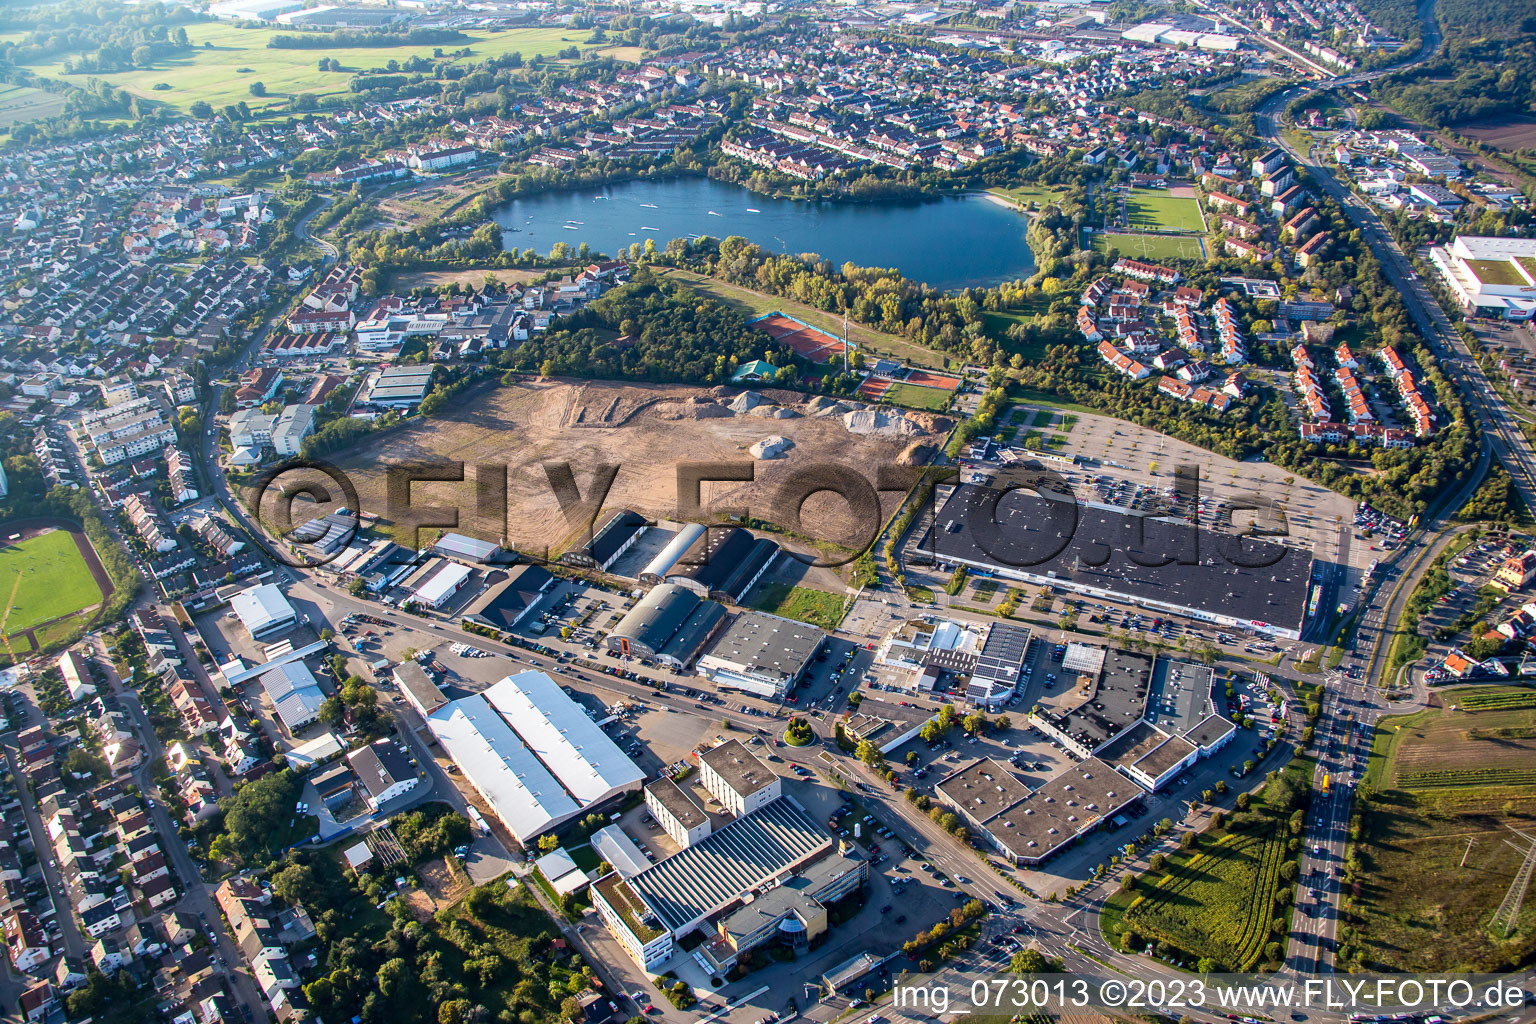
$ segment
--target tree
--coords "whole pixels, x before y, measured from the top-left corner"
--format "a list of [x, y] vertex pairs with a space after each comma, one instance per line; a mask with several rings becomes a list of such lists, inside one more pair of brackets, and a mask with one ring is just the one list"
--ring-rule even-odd
[[87, 776], [97, 779], [106, 779], [110, 773], [108, 763], [102, 758], [80, 747], [74, 747], [64, 760], [64, 768], [67, 774]]
[[202, 120], [212, 119], [214, 112], [214, 108], [206, 101], [199, 100], [192, 103], [189, 107], [189, 113], [195, 118]]
[[290, 863], [271, 877], [271, 885], [274, 893], [291, 905], [303, 906], [307, 907], [313, 905], [321, 893], [319, 881], [313, 869], [308, 864]]
[[879, 768], [884, 762], [884, 755], [877, 746], [868, 740], [861, 740], [856, 747], [855, 756], [865, 764], [872, 768]]
[[249, 87], [250, 95], [254, 97], [264, 97], [268, 94], [264, 83], [260, 81], [254, 81]]
[[1198, 959], [1196, 965], [1196, 972], [1202, 974], [1210, 974], [1214, 973], [1218, 970], [1220, 965], [1212, 958], [1207, 956]]
[[1014, 954], [1010, 961], [1009, 969], [1013, 974], [1026, 974], [1039, 973], [1047, 970], [1049, 965], [1045, 956], [1037, 950], [1032, 948], [1020, 950]]
[[994, 723], [994, 728], [1000, 732], [1008, 730], [1011, 726], [1011, 718], [1005, 714], [999, 716]]
[[544, 853], [552, 852], [559, 847], [559, 840], [554, 834], [545, 834], [539, 838], [538, 845], [539, 850]]
[[981, 711], [977, 710], [972, 712], [965, 717], [962, 724], [965, 731], [972, 735], [978, 735], [986, 726], [987, 722], [987, 718]]

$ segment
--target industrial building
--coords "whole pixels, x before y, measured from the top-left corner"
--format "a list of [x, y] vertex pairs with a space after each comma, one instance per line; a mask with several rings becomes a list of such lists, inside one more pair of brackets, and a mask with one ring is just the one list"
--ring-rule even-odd
[[539, 603], [555, 582], [555, 577], [540, 565], [524, 564], [508, 570], [505, 579], [493, 583], [474, 600], [463, 613], [463, 618], [500, 631], [510, 631], [523, 621]]
[[413, 660], [407, 660], [394, 668], [394, 678], [407, 702], [425, 719], [448, 702], [447, 698], [429, 676], [420, 664]]
[[664, 776], [645, 786], [646, 807], [665, 832], [681, 847], [689, 847], [706, 838], [712, 832], [712, 823], [709, 816], [688, 793], [684, 787], [669, 777]]
[[[526, 845], [539, 835], [641, 786], [644, 774], [568, 694], [543, 672], [531, 670], [508, 676], [482, 693], [443, 703], [428, 715], [427, 724], [459, 769], [517, 841]], [[416, 699], [424, 705], [434, 698], [417, 685]]]
[[419, 404], [430, 388], [436, 368], [434, 364], [419, 365], [397, 365], [381, 371], [370, 385], [366, 398], [367, 404], [401, 408]]
[[1304, 625], [1312, 555], [1293, 547], [1208, 531], [1186, 523], [1132, 514], [1121, 508], [1054, 498], [1021, 488], [1006, 490], [966, 483], [953, 488], [936, 513], [929, 536], [933, 557], [940, 563], [963, 565], [1008, 579], [1062, 589], [1094, 598], [1134, 603], [1140, 607], [1295, 640]]
[[778, 774], [767, 767], [738, 740], [731, 739], [702, 753], [699, 758], [700, 780], [705, 789], [716, 798], [727, 812], [737, 817], [749, 814], [782, 796], [782, 783]]
[[615, 512], [602, 527], [596, 530], [589, 542], [566, 552], [562, 557], [562, 561], [606, 571], [639, 540], [649, 527], [648, 521], [638, 513], [628, 509], [622, 509]]
[[232, 609], [252, 638], [260, 639], [291, 628], [296, 624], [297, 614], [279, 587], [273, 584], [263, 584], [242, 591], [234, 595], [230, 602]]
[[967, 700], [971, 705], [993, 711], [1005, 704], [1016, 693], [1032, 632], [1027, 627], [1006, 623], [971, 623], [924, 615], [901, 624], [883, 638], [875, 656], [875, 664], [897, 670], [897, 680], [913, 691], [930, 692], [944, 679], [964, 684]]
[[1101, 759], [1089, 758], [1067, 768], [1033, 792], [1013, 775], [1005, 765], [990, 758], [982, 758], [948, 775], [934, 788], [938, 797], [957, 811], [972, 834], [982, 838], [1012, 863], [1033, 867], [1095, 829], [1144, 796], [1145, 791]]
[[691, 589], [701, 597], [740, 603], [746, 593], [770, 566], [779, 553], [778, 544], [769, 538], [757, 538], [741, 527], [711, 527], [696, 537], [674, 564], [664, 572], [664, 581]]
[[291, 735], [296, 735], [300, 730], [318, 720], [320, 707], [325, 698], [314, 675], [301, 660], [282, 662], [260, 674], [259, 680], [283, 725]]
[[719, 686], [740, 690], [771, 701], [781, 698], [798, 683], [827, 636], [821, 629], [798, 621], [761, 612], [742, 612], [719, 636], [709, 651], [697, 661], [697, 672]]
[[[837, 852], [833, 841], [792, 798], [779, 798], [734, 821], [699, 842], [629, 877], [614, 871], [592, 885], [594, 907], [626, 951], [649, 972], [672, 957], [676, 942], [723, 913], [750, 906], [780, 887], [789, 890], [763, 907], [781, 910], [771, 917], [719, 918], [726, 923], [724, 932], [716, 931], [716, 940], [699, 947], [713, 968], [735, 963], [734, 942], [765, 941], [776, 933], [779, 921], [795, 915], [796, 923], [785, 930], [791, 942], [807, 917], [816, 918], [812, 901], [822, 907], [856, 890], [867, 878], [868, 862], [856, 854]], [[776, 902], [798, 892], [802, 902]], [[830, 861], [823, 870], [816, 870], [823, 858]]]
[[347, 753], [347, 760], [365, 791], [368, 805], [373, 811], [415, 789], [420, 781], [414, 762], [395, 741], [385, 738]]
[[1430, 259], [1467, 315], [1521, 321], [1536, 315], [1536, 238], [1459, 236], [1448, 246], [1436, 246], [1429, 249]]
[[690, 590], [671, 584], [662, 584], [655, 587], [632, 607], [610, 631], [605, 641], [607, 647], [624, 655], [647, 660], [652, 659], [677, 669], [689, 666], [723, 626], [726, 618], [725, 608], [717, 602], [701, 598]]
[[497, 560], [503, 553], [499, 544], [457, 533], [445, 533], [432, 546], [432, 553], [446, 557], [479, 564], [485, 564]]
[[440, 559], [423, 575], [411, 582], [412, 589], [408, 601], [422, 607], [436, 609], [449, 602], [472, 576], [472, 570], [463, 564]]

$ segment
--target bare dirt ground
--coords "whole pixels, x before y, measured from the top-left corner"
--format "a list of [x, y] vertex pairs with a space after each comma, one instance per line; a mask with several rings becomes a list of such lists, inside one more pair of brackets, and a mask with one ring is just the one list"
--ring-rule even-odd
[[415, 227], [452, 212], [458, 205], [482, 191], [497, 176], [495, 166], [485, 166], [472, 169], [449, 179], [435, 178], [419, 184], [393, 190], [379, 201], [379, 209], [385, 222], [404, 228]]
[[[814, 415], [818, 406], [829, 402], [786, 391], [760, 391], [763, 404], [749, 411], [741, 389], [592, 382], [540, 381], [473, 391], [456, 411], [386, 435], [335, 458], [356, 484], [362, 509], [379, 512], [382, 525], [394, 525], [386, 499], [386, 467], [394, 463], [461, 460], [468, 465], [490, 463], [507, 466], [507, 522], [478, 512], [473, 468], [462, 482], [417, 482], [411, 489], [412, 506], [435, 505], [460, 509], [458, 530], [525, 550], [557, 553], [585, 532], [563, 516], [546, 474], [545, 463], [568, 462], [582, 495], [588, 495], [596, 466], [619, 467], [602, 508], [630, 508], [652, 518], [722, 519], [728, 509], [740, 509], [790, 528], [802, 539], [843, 546], [857, 540], [859, 524], [842, 498], [825, 492], [804, 502], [799, 528], [773, 501], [780, 485], [797, 471], [818, 464], [832, 464], [831, 478], [856, 473], [872, 484], [879, 464], [912, 460], [917, 446], [941, 444], [950, 421], [930, 414], [882, 411], [884, 432], [851, 432], [844, 408], [865, 419], [872, 415], [860, 403], [845, 403], [827, 415]], [[677, 464], [704, 460], [751, 466], [755, 477], [749, 482], [702, 484], [699, 515], [679, 514]], [[747, 449], [772, 435], [794, 442], [783, 458], [754, 461]], [[898, 490], [879, 493], [882, 515], [891, 515], [902, 496]], [[777, 409], [791, 416], [765, 415]]]
[[1508, 151], [1536, 147], [1536, 118], [1509, 117], [1467, 122], [1457, 126], [1457, 132], [1476, 139], [1494, 148]]

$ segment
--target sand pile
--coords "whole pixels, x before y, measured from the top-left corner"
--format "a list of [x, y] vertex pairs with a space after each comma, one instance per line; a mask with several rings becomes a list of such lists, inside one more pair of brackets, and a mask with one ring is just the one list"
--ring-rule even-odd
[[764, 404], [752, 408], [748, 414], [754, 416], [776, 419], [785, 419], [798, 417], [802, 414], [793, 409], [782, 406]]
[[927, 433], [924, 427], [900, 414], [883, 410], [862, 409], [846, 412], [843, 417], [844, 424], [849, 433], [893, 437], [922, 435]]
[[658, 418], [665, 420], [683, 421], [730, 417], [734, 415], [733, 411], [709, 398], [691, 397], [686, 399], [675, 401], [660, 402], [655, 407]]
[[747, 413], [760, 406], [770, 404], [764, 396], [754, 391], [749, 390], [742, 393], [728, 403], [728, 407], [736, 413]]
[[780, 436], [770, 436], [752, 445], [748, 450], [750, 455], [755, 459], [763, 460], [783, 457], [788, 450], [794, 447], [794, 443], [787, 438]]

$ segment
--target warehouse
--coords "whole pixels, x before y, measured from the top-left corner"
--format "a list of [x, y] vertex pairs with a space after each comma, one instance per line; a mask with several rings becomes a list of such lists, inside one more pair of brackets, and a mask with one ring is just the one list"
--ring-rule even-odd
[[984, 757], [944, 778], [935, 788], [935, 793], [961, 815], [972, 834], [983, 838], [1012, 863], [1033, 867], [1095, 829], [1143, 796], [1143, 790], [1102, 760], [1089, 758], [1066, 768], [1032, 792], [1000, 762]]
[[738, 740], [731, 739], [704, 752], [699, 758], [700, 782], [728, 813], [738, 817], [750, 814], [782, 796], [782, 780]]
[[594, 568], [605, 571], [635, 544], [649, 527], [648, 521], [638, 513], [628, 509], [617, 511], [592, 537], [590, 543], [567, 552], [562, 557], [562, 561]]
[[967, 483], [954, 488], [937, 512], [930, 535], [933, 555], [940, 563], [962, 564], [1007, 578], [1066, 590], [1096, 598], [1131, 602], [1141, 607], [1291, 639], [1300, 639], [1313, 558], [1303, 550], [1132, 514], [1123, 509], [1046, 497], [1021, 487], [1006, 491]]
[[792, 799], [782, 798], [730, 823], [706, 838], [627, 879], [613, 872], [593, 885], [594, 905], [614, 935], [639, 964], [651, 971], [673, 955], [675, 939], [680, 939], [752, 892], [786, 877], [801, 867], [834, 851], [833, 841]]
[[671, 572], [683, 556], [706, 532], [706, 527], [701, 524], [689, 523], [682, 526], [665, 545], [638, 574], [637, 579], [641, 584], [652, 585], [663, 583], [666, 575]]
[[771, 565], [779, 552], [778, 545], [771, 539], [754, 537], [749, 531], [738, 527], [709, 528], [697, 537], [670, 569], [664, 573], [664, 581], [688, 588], [700, 596], [737, 603]]
[[697, 672], [719, 686], [741, 690], [769, 700], [780, 699], [798, 683], [825, 639], [825, 633], [814, 626], [762, 612], [742, 612], [722, 633], [709, 652], [698, 660]]
[[428, 576], [417, 583], [409, 599], [413, 603], [426, 608], [436, 609], [441, 607], [462, 588], [472, 575], [472, 569], [456, 562], [440, 561], [436, 569]]
[[394, 668], [394, 679], [410, 705], [425, 719], [447, 702], [447, 698], [427, 674], [420, 664], [413, 660], [407, 660]]
[[279, 587], [273, 584], [263, 584], [240, 592], [234, 595], [230, 603], [232, 609], [253, 639], [260, 639], [291, 628], [296, 624], [297, 614]]
[[541, 566], [526, 564], [509, 569], [506, 579], [494, 583], [476, 599], [463, 613], [466, 619], [499, 631], [510, 631], [527, 617], [555, 582], [554, 576]]
[[647, 660], [652, 659], [677, 669], [687, 668], [724, 624], [726, 613], [723, 606], [713, 601], [701, 599], [689, 590], [669, 583], [654, 588], [631, 608], [610, 632], [605, 642], [608, 648], [624, 655]]
[[324, 695], [312, 673], [302, 661], [290, 661], [278, 665], [260, 675], [259, 680], [283, 725], [292, 735], [317, 720]]
[[507, 677], [484, 692], [442, 704], [428, 716], [428, 725], [449, 756], [517, 841], [527, 845], [533, 838], [641, 786], [644, 775], [572, 698], [544, 673], [530, 670]]
[[501, 545], [456, 533], [447, 533], [440, 537], [432, 547], [433, 553], [446, 557], [478, 564], [485, 564], [496, 560], [502, 553]]
[[380, 372], [369, 388], [366, 400], [368, 404], [394, 407], [407, 407], [419, 404], [429, 390], [436, 367], [432, 364], [395, 366]]

